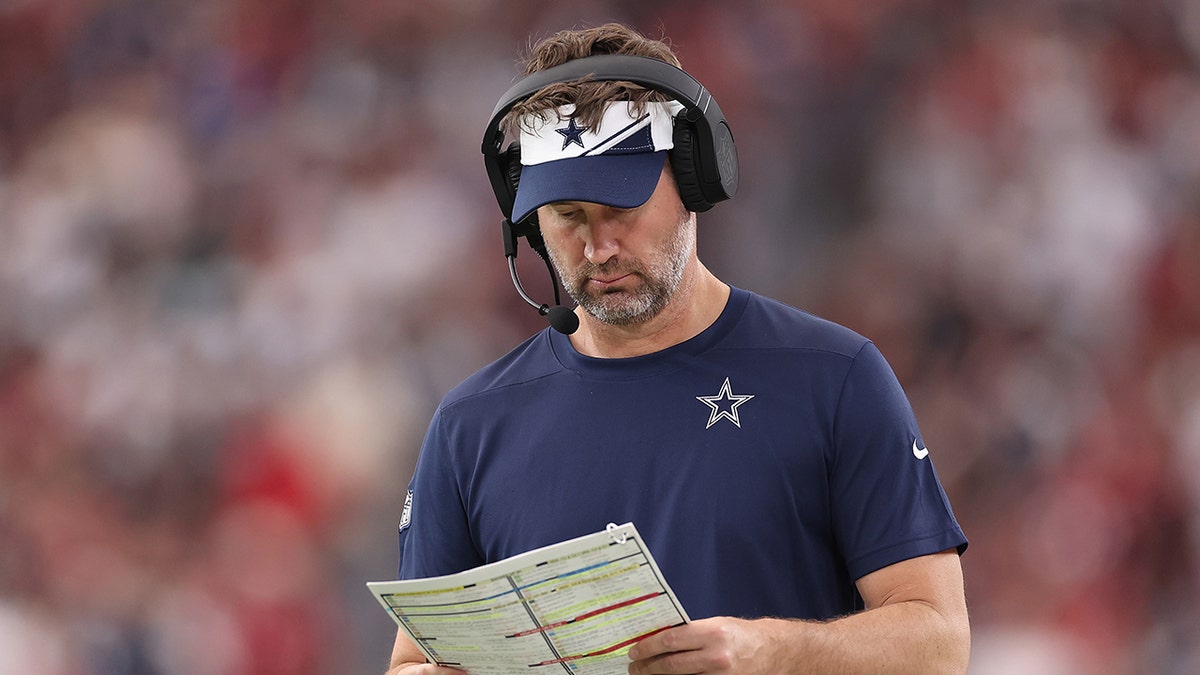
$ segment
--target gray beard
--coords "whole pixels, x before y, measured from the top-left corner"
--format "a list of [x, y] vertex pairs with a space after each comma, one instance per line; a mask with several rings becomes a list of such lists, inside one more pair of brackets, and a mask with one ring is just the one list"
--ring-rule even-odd
[[[600, 322], [615, 326], [626, 326], [639, 324], [654, 318], [665, 309], [678, 289], [687, 263], [694, 249], [695, 239], [686, 223], [691, 215], [685, 211], [676, 233], [668, 243], [663, 256], [646, 264], [641, 261], [623, 262], [619, 260], [601, 265], [586, 263], [570, 273], [565, 273], [563, 264], [552, 252], [551, 259], [569, 296], [581, 307]], [[635, 290], [591, 293], [585, 290], [588, 277], [609, 275], [618, 272], [636, 275], [644, 282]]]

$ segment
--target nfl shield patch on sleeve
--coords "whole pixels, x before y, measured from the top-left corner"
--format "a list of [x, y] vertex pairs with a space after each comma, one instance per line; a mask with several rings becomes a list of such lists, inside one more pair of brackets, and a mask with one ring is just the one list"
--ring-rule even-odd
[[411, 521], [411, 514], [414, 496], [413, 492], [410, 488], [407, 492], [405, 501], [398, 527], [398, 531], [402, 531], [410, 525]]

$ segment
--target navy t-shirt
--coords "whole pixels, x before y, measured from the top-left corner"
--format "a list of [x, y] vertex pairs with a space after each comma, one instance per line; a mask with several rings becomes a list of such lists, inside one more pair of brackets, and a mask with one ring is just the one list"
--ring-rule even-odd
[[848, 329], [736, 287], [717, 322], [693, 339], [654, 354], [624, 359], [596, 359], [579, 354], [565, 336], [547, 328], [448, 392], [431, 421], [412, 480], [400, 532], [400, 578], [449, 574], [628, 521], [633, 521], [689, 615], [826, 619], [862, 608], [853, 581], [871, 572], [909, 558], [967, 545], [938, 479], [908, 401], [888, 364], [872, 343]]

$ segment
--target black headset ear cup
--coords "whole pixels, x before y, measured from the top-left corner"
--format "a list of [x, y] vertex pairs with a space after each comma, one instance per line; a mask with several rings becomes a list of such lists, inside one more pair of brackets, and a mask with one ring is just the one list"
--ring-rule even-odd
[[[519, 186], [522, 170], [520, 147], [517, 143], [513, 143], [499, 158], [501, 167], [506, 177], [508, 204], [507, 212], [511, 213]], [[511, 223], [518, 236], [532, 237], [539, 235], [539, 225], [535, 211], [518, 223]], [[533, 239], [529, 240], [537, 251], [537, 246]]]
[[509, 147], [500, 157], [501, 166], [507, 178], [508, 192], [509, 199], [508, 203], [509, 211], [515, 200], [519, 185], [522, 168], [520, 148], [519, 144], [513, 143]]
[[696, 135], [690, 123], [683, 119], [682, 114], [675, 119], [673, 134], [673, 147], [668, 153], [673, 173], [683, 205], [690, 211], [703, 212], [712, 208], [713, 204], [706, 199], [703, 192], [698, 171], [695, 144]]

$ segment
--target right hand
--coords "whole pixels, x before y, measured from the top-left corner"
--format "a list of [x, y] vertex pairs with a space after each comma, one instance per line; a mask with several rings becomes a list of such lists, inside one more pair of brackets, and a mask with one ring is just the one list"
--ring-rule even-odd
[[424, 654], [411, 642], [403, 631], [398, 629], [395, 643], [394, 643], [390, 666], [385, 675], [463, 675], [466, 671], [425, 662]]

